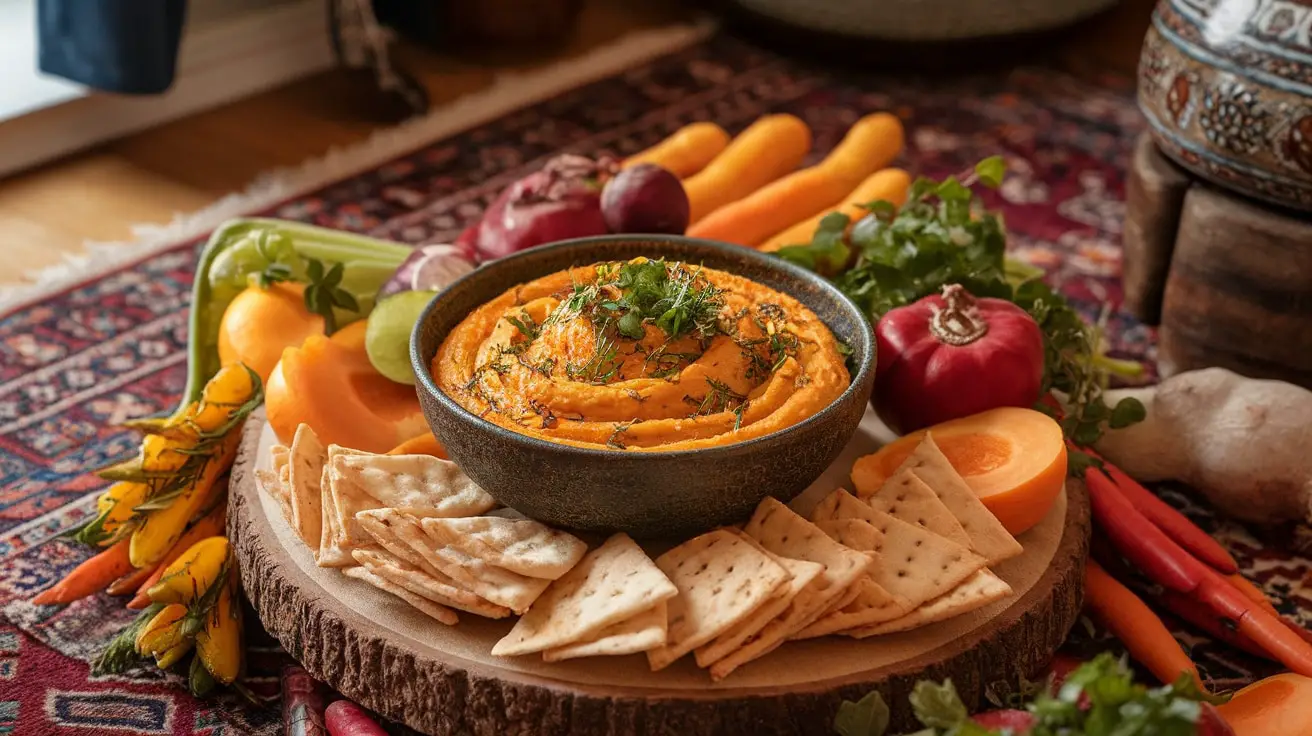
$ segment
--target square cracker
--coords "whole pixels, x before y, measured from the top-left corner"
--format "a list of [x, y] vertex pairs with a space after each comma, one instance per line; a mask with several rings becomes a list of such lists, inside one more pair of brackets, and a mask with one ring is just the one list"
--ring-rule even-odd
[[470, 518], [449, 519], [427, 518], [422, 521], [423, 529], [433, 540], [499, 567], [525, 576], [550, 580], [557, 579], [575, 565], [587, 551], [586, 543], [571, 535], [532, 520], [509, 519], [495, 516], [478, 516]]
[[949, 619], [979, 608], [1011, 595], [1013, 591], [1007, 583], [985, 568], [977, 572], [948, 593], [897, 619], [866, 627], [857, 628], [843, 633], [854, 638], [863, 638], [883, 634], [909, 630], [932, 623]]
[[446, 584], [425, 574], [407, 563], [380, 550], [357, 550], [352, 553], [357, 562], [379, 577], [433, 602], [489, 618], [504, 618], [512, 614], [509, 609], [488, 602], [471, 593]]
[[663, 669], [686, 654], [707, 643], [739, 623], [768, 600], [789, 578], [789, 573], [770, 556], [733, 532], [721, 529], [709, 532], [685, 542], [657, 558], [656, 564], [678, 589], [679, 595], [669, 601], [669, 633], [665, 646], [647, 652], [652, 671]]
[[881, 486], [878, 492], [866, 499], [867, 503], [876, 509], [907, 522], [914, 524], [968, 548], [972, 547], [972, 542], [959, 521], [929, 486], [908, 468], [896, 472]]
[[748, 639], [762, 630], [765, 626], [785, 612], [795, 598], [816, 581], [824, 570], [824, 566], [818, 563], [788, 558], [776, 558], [776, 562], [785, 568], [792, 576], [786, 585], [780, 587], [773, 596], [741, 622], [706, 644], [696, 649], [694, 653], [698, 667], [707, 668], [744, 644]]
[[594, 639], [569, 644], [542, 652], [544, 661], [553, 662], [576, 658], [595, 656], [617, 656], [645, 652], [662, 645], [667, 641], [668, 623], [668, 603], [663, 601], [652, 608], [629, 619], [612, 624], [601, 631]]
[[927, 433], [924, 440], [920, 442], [897, 471], [909, 470], [926, 483], [939, 497], [961, 524], [971, 541], [971, 547], [992, 565], [1023, 553], [1023, 548], [981, 501], [962, 477], [953, 467], [933, 439], [932, 434]]
[[[877, 558], [870, 569], [870, 575], [856, 586], [851, 597], [835, 605], [792, 638], [801, 639], [823, 636], [855, 627], [892, 620], [908, 614], [914, 607], [905, 597], [892, 594], [877, 582], [882, 561]], [[867, 522], [850, 519], [820, 521], [816, 524], [833, 538], [850, 547], [863, 551], [872, 551], [883, 545], [883, 535]]]
[[468, 477], [455, 463], [429, 455], [344, 455], [333, 459], [335, 482], [350, 484], [356, 494], [371, 498], [381, 507], [391, 508], [419, 517], [465, 517], [483, 514], [496, 506], [495, 500]]
[[515, 656], [557, 648], [593, 637], [612, 624], [629, 619], [677, 595], [678, 590], [638, 545], [625, 534], [616, 534], [599, 547], [591, 551], [567, 573], [552, 583], [508, 634], [492, 648], [493, 656]]
[[872, 525], [879, 535], [872, 535], [859, 524], [828, 525], [844, 544], [864, 546], [874, 543], [869, 551], [875, 553], [880, 563], [872, 569], [871, 578], [892, 595], [903, 598], [913, 607], [944, 594], [978, 570], [985, 567], [987, 561], [968, 549], [919, 527], [888, 515], [873, 508], [840, 489], [833, 492], [817, 506], [817, 511], [830, 510], [837, 520], [860, 520]]
[[310, 425], [302, 423], [297, 427], [288, 455], [290, 505], [292, 512], [292, 525], [303, 542], [312, 549], [320, 547], [322, 533], [321, 484], [324, 466], [327, 461], [327, 450]]
[[362, 581], [398, 598], [437, 621], [447, 625], [457, 625], [459, 616], [451, 609], [413, 593], [380, 577], [362, 566], [355, 566], [343, 570], [344, 575]]

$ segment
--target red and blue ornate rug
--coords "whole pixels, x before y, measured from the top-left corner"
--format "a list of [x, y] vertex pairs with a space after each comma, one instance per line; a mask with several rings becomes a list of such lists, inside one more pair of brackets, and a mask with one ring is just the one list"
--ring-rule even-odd
[[[1005, 212], [1013, 251], [1046, 270], [1050, 280], [1094, 318], [1103, 302], [1118, 305], [1124, 169], [1141, 122], [1129, 80], [1083, 82], [1044, 67], [936, 81], [840, 72], [785, 59], [728, 37], [714, 38], [381, 163], [371, 170], [257, 213], [413, 243], [445, 241], [474, 219], [502, 186], [558, 151], [631, 153], [654, 143], [689, 121], [708, 119], [735, 131], [767, 112], [790, 112], [803, 118], [815, 133], [817, 159], [863, 114], [884, 109], [901, 115], [910, 134], [901, 166], [934, 178], [957, 172], [992, 154], [1005, 155], [1011, 175], [990, 203]], [[110, 678], [91, 678], [87, 662], [130, 617], [120, 601], [102, 595], [59, 610], [34, 607], [24, 602], [86, 556], [86, 550], [57, 536], [86, 518], [103, 483], [88, 471], [134, 452], [134, 434], [116, 427], [124, 419], [170, 410], [183, 390], [189, 286], [202, 236], [40, 299], [0, 317], [0, 718], [0, 733], [272, 734], [278, 731], [276, 704], [255, 705], [231, 698], [197, 702], [174, 680], [146, 671]], [[1308, 622], [1312, 598], [1303, 581], [1311, 566], [1285, 542], [1262, 542], [1247, 529], [1215, 517], [1178, 488], [1164, 495], [1228, 543], [1250, 575], [1281, 600], [1282, 611]], [[1179, 635], [1208, 677], [1230, 688], [1266, 673], [1255, 661], [1179, 626]], [[1155, 334], [1126, 315], [1114, 311], [1108, 331], [1115, 354], [1152, 362]], [[248, 683], [258, 696], [274, 697], [280, 652], [256, 633]], [[1112, 643], [1078, 626], [1073, 647], [1109, 647]]]

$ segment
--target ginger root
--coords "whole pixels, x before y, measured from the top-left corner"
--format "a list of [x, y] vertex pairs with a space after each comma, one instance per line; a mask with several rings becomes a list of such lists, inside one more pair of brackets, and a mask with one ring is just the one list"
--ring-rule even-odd
[[1151, 388], [1108, 391], [1107, 400], [1111, 406], [1124, 396], [1138, 397], [1148, 411], [1145, 421], [1124, 429], [1108, 431], [1095, 449], [1138, 481], [1179, 480], [1199, 490], [1221, 511], [1239, 520], [1267, 524], [1289, 521], [1312, 521], [1312, 391], [1281, 381], [1249, 379], [1218, 367], [1178, 374]]

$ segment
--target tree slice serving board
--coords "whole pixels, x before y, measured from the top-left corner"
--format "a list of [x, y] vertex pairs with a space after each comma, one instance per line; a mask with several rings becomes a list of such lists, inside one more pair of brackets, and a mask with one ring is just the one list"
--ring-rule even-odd
[[[276, 440], [260, 412], [250, 418], [232, 474], [229, 527], [246, 592], [263, 624], [310, 673], [366, 707], [433, 736], [636, 736], [643, 733], [676, 736], [833, 736], [832, 721], [840, 703], [878, 689], [893, 707], [893, 729], [916, 730], [905, 698], [918, 680], [952, 678], [968, 707], [980, 706], [986, 686], [1007, 688], [1044, 665], [1069, 633], [1082, 606], [1082, 581], [1090, 528], [1089, 506], [1083, 487], [1073, 482], [1041, 523], [1020, 537], [1026, 553], [993, 569], [1014, 588], [1015, 596], [969, 614], [917, 630], [858, 641], [839, 636], [788, 643], [716, 684], [687, 657], [660, 673], [650, 673], [644, 656], [592, 658], [547, 664], [536, 656], [506, 659], [490, 656], [491, 647], [513, 624], [462, 613], [457, 627], [444, 626], [364, 583], [314, 565], [313, 557], [283, 520], [277, 504], [257, 487], [253, 469], [269, 466], [268, 449]], [[832, 468], [792, 504], [805, 513], [829, 490], [846, 486], [853, 461], [892, 436], [869, 410], [856, 435]]]

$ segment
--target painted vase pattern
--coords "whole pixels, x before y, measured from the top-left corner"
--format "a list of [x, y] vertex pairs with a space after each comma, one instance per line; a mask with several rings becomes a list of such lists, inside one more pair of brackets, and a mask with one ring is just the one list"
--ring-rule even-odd
[[1312, 210], [1312, 0], [1160, 0], [1143, 48], [1139, 70], [1139, 103], [1157, 143], [1168, 156], [1197, 175], [1226, 188], [1273, 203], [1306, 211]]

